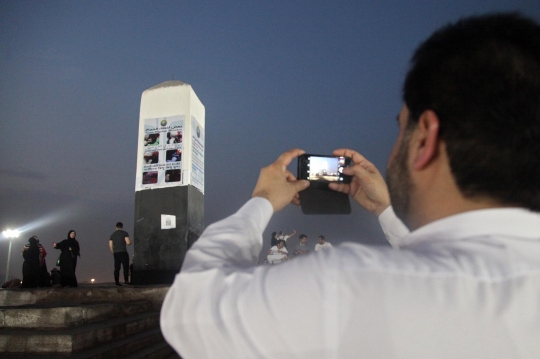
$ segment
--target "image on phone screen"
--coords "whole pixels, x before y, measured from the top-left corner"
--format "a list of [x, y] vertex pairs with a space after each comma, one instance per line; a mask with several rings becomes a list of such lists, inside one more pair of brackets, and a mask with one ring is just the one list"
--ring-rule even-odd
[[350, 183], [352, 178], [352, 177], [343, 173], [343, 169], [350, 166], [352, 163], [351, 157], [341, 156], [332, 156], [308, 154], [304, 154], [298, 157], [298, 179], [305, 179], [312, 182], [325, 183], [333, 182]]

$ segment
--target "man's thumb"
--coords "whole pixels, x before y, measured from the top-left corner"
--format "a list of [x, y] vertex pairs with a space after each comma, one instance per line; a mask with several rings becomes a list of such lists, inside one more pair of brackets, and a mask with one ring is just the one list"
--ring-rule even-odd
[[294, 185], [297, 192], [298, 192], [305, 190], [308, 186], [309, 188], [310, 182], [306, 180], [299, 180], [295, 182], [294, 181]]

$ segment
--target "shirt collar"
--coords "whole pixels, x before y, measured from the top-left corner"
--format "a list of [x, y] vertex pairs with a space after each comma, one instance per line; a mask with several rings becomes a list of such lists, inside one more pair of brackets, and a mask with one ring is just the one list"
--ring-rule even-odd
[[442, 240], [446, 241], [482, 236], [502, 236], [517, 237], [540, 240], [540, 213], [530, 211], [523, 208], [492, 208], [465, 212], [443, 218], [425, 225], [410, 233], [401, 240], [399, 246], [404, 247], [417, 244], [421, 242]]

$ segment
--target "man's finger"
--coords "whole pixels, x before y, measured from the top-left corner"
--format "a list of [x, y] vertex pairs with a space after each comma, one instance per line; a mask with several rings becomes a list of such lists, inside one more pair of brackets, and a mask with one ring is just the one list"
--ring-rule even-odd
[[285, 168], [291, 163], [293, 159], [305, 153], [305, 151], [297, 148], [294, 148], [287, 151], [280, 155], [280, 156], [276, 161], [275, 163]]
[[345, 156], [350, 157], [355, 164], [364, 163], [371, 164], [366, 158], [359, 153], [353, 150], [347, 149], [337, 149], [333, 151], [333, 155], [338, 156]]

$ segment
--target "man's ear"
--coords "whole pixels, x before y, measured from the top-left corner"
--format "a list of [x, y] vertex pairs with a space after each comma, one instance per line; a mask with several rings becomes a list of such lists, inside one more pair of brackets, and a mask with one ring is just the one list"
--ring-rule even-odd
[[416, 170], [422, 170], [433, 160], [437, 153], [439, 142], [439, 120], [437, 114], [431, 110], [425, 110], [419, 118], [416, 130], [414, 145], [416, 147], [412, 149], [414, 154], [413, 167]]

